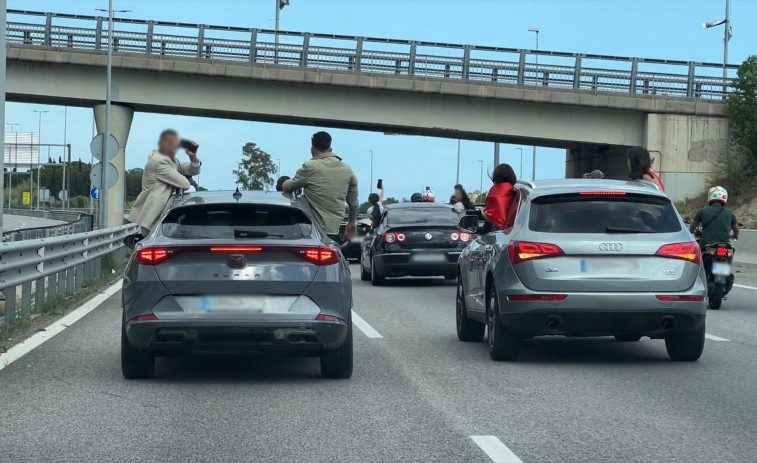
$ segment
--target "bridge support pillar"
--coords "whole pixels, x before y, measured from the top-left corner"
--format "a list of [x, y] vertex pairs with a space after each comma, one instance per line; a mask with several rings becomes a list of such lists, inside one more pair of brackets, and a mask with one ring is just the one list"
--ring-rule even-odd
[[[133, 118], [134, 111], [131, 107], [122, 105], [112, 104], [110, 116], [110, 132], [116, 139], [119, 145], [119, 149], [116, 157], [110, 161], [116, 168], [118, 173], [118, 177], [116, 183], [108, 192], [109, 210], [107, 223], [109, 227], [122, 225], [124, 221], [123, 217], [125, 194], [125, 150]], [[94, 113], [97, 131], [99, 134], [105, 131], [105, 104], [94, 106]]]

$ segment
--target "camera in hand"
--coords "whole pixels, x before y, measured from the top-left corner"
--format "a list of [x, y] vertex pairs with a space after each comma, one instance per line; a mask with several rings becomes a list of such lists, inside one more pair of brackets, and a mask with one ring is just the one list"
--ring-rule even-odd
[[195, 144], [189, 140], [185, 139], [181, 139], [179, 145], [179, 147], [185, 150], [188, 150], [193, 153], [196, 153], [199, 147], [200, 146]]
[[382, 179], [378, 179], [377, 185], [377, 189], [381, 190], [383, 186], [383, 182]]

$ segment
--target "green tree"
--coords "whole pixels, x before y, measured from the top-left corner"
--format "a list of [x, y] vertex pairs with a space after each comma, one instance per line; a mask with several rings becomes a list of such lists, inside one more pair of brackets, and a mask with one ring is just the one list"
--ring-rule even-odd
[[270, 155], [261, 149], [255, 143], [249, 142], [242, 147], [242, 159], [233, 173], [237, 178], [237, 182], [244, 190], [261, 190], [274, 184], [273, 174], [278, 170], [273, 162]]
[[128, 169], [125, 173], [125, 201], [134, 201], [140, 193], [142, 189], [142, 178], [144, 171], [142, 168], [136, 168], [132, 169]]
[[725, 111], [729, 118], [729, 129], [732, 142], [736, 143], [747, 155], [751, 169], [757, 164], [757, 55], [753, 55], [745, 60], [738, 69], [737, 76], [732, 85], [732, 92], [728, 97], [726, 102]]

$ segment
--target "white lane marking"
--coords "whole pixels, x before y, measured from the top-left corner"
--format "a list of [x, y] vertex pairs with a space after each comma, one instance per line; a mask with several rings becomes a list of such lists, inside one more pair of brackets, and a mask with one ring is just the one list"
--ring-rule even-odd
[[353, 324], [369, 338], [383, 338], [383, 336], [379, 333], [369, 324], [353, 310], [352, 313], [352, 318]]
[[517, 456], [504, 444], [495, 436], [488, 435], [490, 436], [470, 436], [473, 441], [479, 446], [494, 463], [523, 463], [521, 459]]
[[11, 348], [6, 352], [0, 355], [0, 371], [6, 367], [41, 345], [75, 323], [96, 308], [121, 289], [121, 284], [122, 280], [119, 280], [112, 285], [108, 287], [102, 292], [83, 304], [79, 307], [50, 325], [43, 331], [38, 332], [29, 338]]
[[757, 291], [757, 287], [749, 286], [748, 285], [734, 284], [733, 286], [744, 289], [752, 290]]
[[705, 333], [705, 338], [710, 340], [717, 341], [731, 341], [728, 339], [724, 338], [713, 335], [707, 333], [706, 335]]

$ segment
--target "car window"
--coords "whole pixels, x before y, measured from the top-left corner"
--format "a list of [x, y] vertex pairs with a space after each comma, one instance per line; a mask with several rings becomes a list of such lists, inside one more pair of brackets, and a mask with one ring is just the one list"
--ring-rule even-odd
[[294, 207], [254, 204], [204, 204], [180, 207], [170, 211], [161, 224], [162, 235], [178, 239], [240, 239], [273, 237], [289, 239], [300, 238], [311, 234], [312, 222], [303, 211]]
[[456, 227], [459, 220], [459, 216], [452, 207], [420, 207], [416, 208], [399, 208], [387, 210], [384, 220], [389, 227], [422, 225], [437, 226], [451, 226]]
[[676, 211], [669, 199], [658, 196], [626, 194], [621, 193], [615, 196], [605, 195], [585, 195], [578, 194], [545, 196], [534, 199], [530, 209], [529, 228], [534, 231], [554, 233], [667, 233], [681, 231], [681, 224]]
[[504, 228], [506, 230], [511, 228], [514, 226], [517, 215], [519, 212], [522, 199], [522, 195], [520, 191], [516, 189], [514, 198], [513, 199]]

